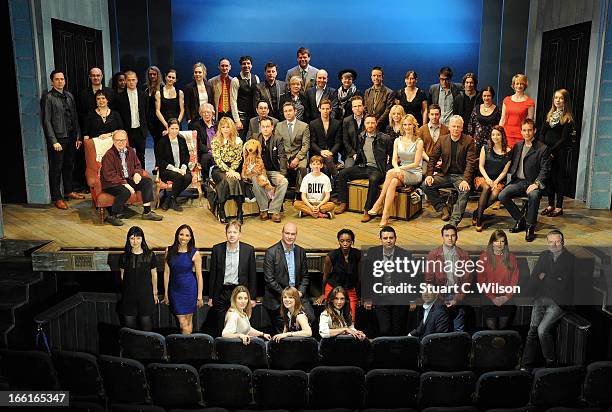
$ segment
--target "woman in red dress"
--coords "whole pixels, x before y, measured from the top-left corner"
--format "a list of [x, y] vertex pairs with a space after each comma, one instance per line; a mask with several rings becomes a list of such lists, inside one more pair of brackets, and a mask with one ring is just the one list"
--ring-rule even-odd
[[525, 92], [528, 85], [528, 79], [526, 75], [522, 74], [516, 74], [512, 79], [512, 87], [515, 92], [512, 96], [507, 96], [503, 101], [500, 125], [505, 127], [509, 147], [513, 148], [514, 144], [522, 140], [521, 131], [521, 123], [526, 118], [534, 119], [535, 103]]

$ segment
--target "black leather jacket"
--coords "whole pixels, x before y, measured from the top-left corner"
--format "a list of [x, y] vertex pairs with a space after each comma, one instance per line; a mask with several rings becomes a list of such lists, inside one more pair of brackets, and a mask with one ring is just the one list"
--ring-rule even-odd
[[73, 127], [72, 131], [74, 136], [78, 139], [82, 138], [78, 120], [78, 116], [74, 96], [69, 92], [64, 90], [63, 94], [54, 89], [44, 96], [44, 117], [43, 129], [49, 145], [58, 144], [58, 138], [62, 138], [69, 137], [64, 115], [65, 112], [64, 103], [70, 108]]

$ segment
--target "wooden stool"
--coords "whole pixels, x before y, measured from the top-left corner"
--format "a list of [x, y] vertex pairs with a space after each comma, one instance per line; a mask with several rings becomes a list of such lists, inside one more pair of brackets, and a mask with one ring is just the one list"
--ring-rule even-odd
[[[420, 196], [415, 202], [412, 194], [416, 188], [412, 186], [402, 186], [396, 188], [396, 195], [394, 200], [394, 204], [390, 212], [390, 218], [404, 220], [408, 220], [422, 210], [422, 200]], [[354, 212], [363, 213], [363, 206], [367, 198], [368, 184], [368, 179], [359, 179], [348, 182], [349, 193], [348, 210]]]

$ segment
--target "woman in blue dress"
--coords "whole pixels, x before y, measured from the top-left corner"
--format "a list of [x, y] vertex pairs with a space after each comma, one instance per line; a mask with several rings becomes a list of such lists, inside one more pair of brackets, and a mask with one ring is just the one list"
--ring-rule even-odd
[[195, 247], [195, 240], [190, 226], [183, 224], [176, 230], [174, 242], [166, 251], [164, 278], [165, 295], [163, 303], [170, 304], [171, 311], [176, 315], [181, 329], [181, 333], [187, 335], [192, 333], [193, 327], [192, 317], [197, 308], [203, 306], [202, 289], [203, 285], [201, 256]]

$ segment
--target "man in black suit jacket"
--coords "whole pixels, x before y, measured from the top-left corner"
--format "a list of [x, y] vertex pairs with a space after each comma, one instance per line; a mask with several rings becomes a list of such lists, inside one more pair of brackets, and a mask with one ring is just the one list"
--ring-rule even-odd
[[268, 62], [264, 67], [265, 81], [257, 84], [254, 91], [253, 106], [256, 111], [258, 102], [265, 101], [268, 103], [269, 115], [277, 119], [282, 119], [283, 114], [281, 101], [287, 92], [287, 87], [285, 82], [276, 79], [277, 75], [277, 68], [276, 64], [272, 62]]
[[309, 299], [309, 288], [310, 282], [305, 249], [295, 244], [297, 233], [297, 225], [293, 223], [287, 223], [283, 226], [281, 240], [266, 250], [264, 261], [265, 294], [263, 304], [268, 311], [273, 325], [278, 332], [282, 332], [282, 321], [279, 310], [281, 303], [281, 293], [287, 286], [294, 286], [299, 292], [304, 310], [310, 322], [314, 322], [314, 312]]
[[322, 69], [317, 71], [316, 80], [316, 85], [306, 90], [306, 96], [308, 104], [309, 115], [309, 119], [318, 119], [321, 115], [319, 110], [320, 102], [324, 99], [329, 99], [331, 103], [331, 118], [337, 118], [338, 104], [337, 93], [336, 89], [328, 86], [328, 72]]
[[134, 71], [129, 70], [125, 72], [126, 80], [126, 91], [117, 95], [116, 99], [119, 112], [128, 135], [130, 146], [134, 147], [137, 153], [138, 158], [143, 168], [145, 168], [145, 151], [147, 132], [147, 120], [148, 98], [145, 92], [137, 88], [138, 79]]
[[416, 308], [416, 296], [412, 294], [396, 294], [392, 295], [383, 291], [379, 288], [373, 287], [376, 282], [380, 283], [384, 286], [397, 286], [404, 282], [416, 285], [418, 277], [412, 277], [407, 273], [394, 270], [385, 270], [380, 276], [376, 274], [376, 267], [379, 271], [388, 260], [395, 263], [399, 260], [403, 262], [412, 259], [412, 254], [407, 250], [396, 246], [397, 235], [394, 229], [390, 226], [384, 226], [380, 231], [380, 237], [381, 245], [369, 248], [365, 259], [362, 282], [362, 294], [366, 311], [373, 308], [378, 324], [379, 331], [378, 336], [404, 336], [408, 333], [409, 317], [410, 311]]
[[[326, 174], [335, 179], [337, 172], [336, 166], [337, 154], [341, 146], [341, 122], [331, 116], [331, 111], [332, 103], [327, 99], [322, 99], [320, 103], [320, 109], [321, 117], [311, 121], [309, 125], [310, 133], [310, 156], [317, 155], [323, 157]], [[327, 125], [327, 130], [324, 126]]]
[[[535, 238], [535, 229], [541, 194], [549, 175], [550, 165], [549, 150], [542, 142], [534, 140], [535, 132], [535, 125], [532, 119], [527, 118], [522, 121], [521, 132], [524, 141], [516, 144], [513, 149], [511, 165], [508, 173], [511, 174], [511, 182], [499, 193], [499, 199], [517, 223], [510, 229], [510, 233], [517, 233], [526, 230], [525, 240], [531, 243]], [[525, 218], [512, 199], [526, 195], [528, 199], [528, 206]]]
[[419, 319], [417, 327], [410, 332], [409, 336], [417, 337], [421, 339], [430, 334], [435, 333], [444, 333], [451, 332], [450, 319], [443, 304], [438, 301], [438, 294], [427, 290], [422, 292], [422, 298], [423, 302], [422, 309], [419, 314]]
[[227, 241], [214, 245], [212, 249], [210, 270], [209, 299], [208, 303], [216, 314], [219, 337], [224, 326], [225, 316], [231, 304], [230, 300], [233, 289], [239, 285], [247, 287], [250, 293], [252, 306], [256, 306], [257, 285], [254, 247], [240, 241], [241, 224], [234, 220], [226, 224], [226, 233]]
[[[453, 72], [450, 67], [442, 67], [439, 72], [439, 83], [431, 85], [428, 94], [428, 105], [437, 104], [441, 106], [441, 115], [440, 122], [446, 126], [449, 126], [450, 119], [453, 114], [462, 115], [463, 109], [463, 101], [461, 93], [461, 86], [455, 83], [452, 83]], [[441, 93], [443, 93], [442, 100], [440, 98]]]
[[357, 154], [357, 148], [358, 136], [364, 131], [364, 114], [365, 108], [362, 96], [358, 95], [352, 97], [350, 100], [352, 112], [352, 115], [345, 117], [342, 122], [342, 140], [343, 146], [342, 151], [342, 155], [344, 163], [344, 167], [347, 168], [355, 165], [355, 161]]

